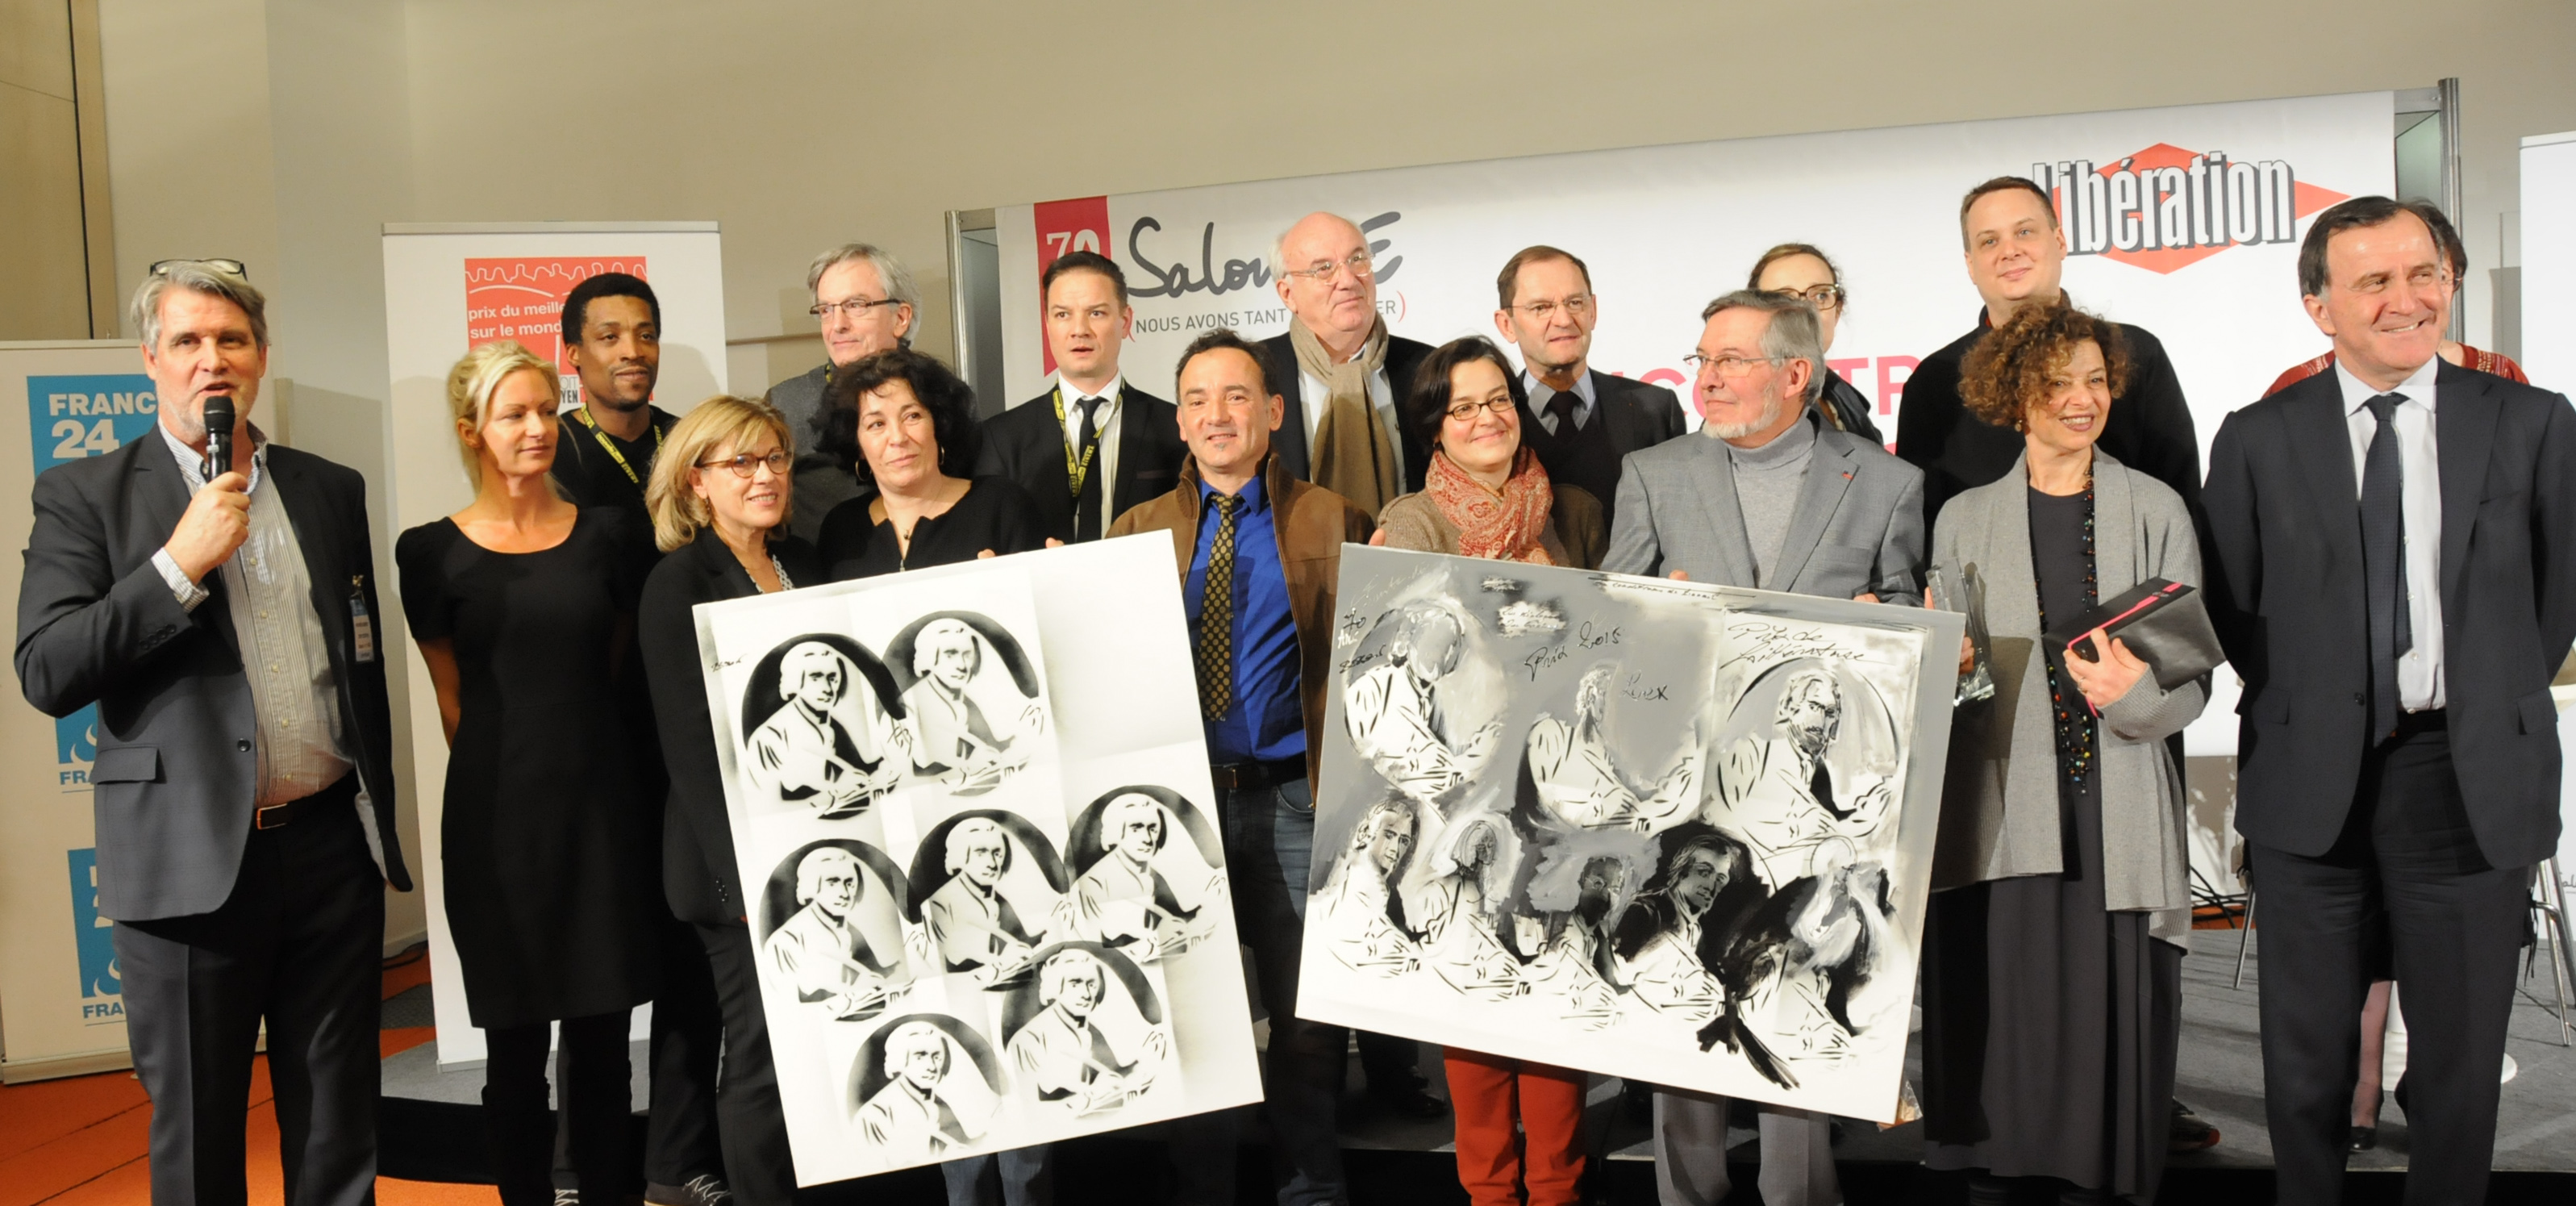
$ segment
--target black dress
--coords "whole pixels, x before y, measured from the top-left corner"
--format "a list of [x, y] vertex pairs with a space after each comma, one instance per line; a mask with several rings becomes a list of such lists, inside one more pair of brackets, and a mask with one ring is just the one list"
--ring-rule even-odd
[[[2046, 1176], [2142, 1202], [2152, 1201], [2165, 1163], [2173, 1073], [2180, 1026], [2179, 949], [2149, 936], [2147, 912], [2106, 912], [2099, 777], [2089, 765], [2079, 777], [2067, 773], [2072, 760], [2060, 751], [2064, 873], [2018, 876], [1935, 893], [1928, 908], [1923, 961], [1926, 1167], [1984, 1170], [2001, 1177]], [[2085, 496], [2059, 497], [2030, 491], [2031, 553], [2043, 610], [2050, 617], [2081, 615], [2088, 607]], [[2062, 672], [2081, 724], [2092, 723]]]
[[829, 579], [839, 581], [974, 559], [987, 548], [998, 556], [1044, 548], [1045, 526], [1034, 502], [1019, 485], [997, 475], [971, 478], [967, 492], [945, 513], [920, 520], [911, 535], [908, 554], [902, 551], [891, 522], [873, 519], [870, 510], [874, 495], [844, 501], [825, 518], [817, 546]]
[[518, 554], [487, 551], [446, 518], [408, 530], [397, 542], [396, 557], [408, 625], [416, 640], [450, 639], [459, 677], [460, 716], [449, 754], [441, 829], [444, 896], [474, 1025], [491, 1028], [623, 1011], [653, 998], [657, 984], [656, 923], [663, 913], [656, 841], [663, 801], [646, 786], [660, 776], [641, 764], [653, 747], [635, 727], [636, 668], [613, 655], [614, 643], [627, 636], [653, 549], [641, 526], [622, 508], [582, 509], [568, 538], [551, 549]]

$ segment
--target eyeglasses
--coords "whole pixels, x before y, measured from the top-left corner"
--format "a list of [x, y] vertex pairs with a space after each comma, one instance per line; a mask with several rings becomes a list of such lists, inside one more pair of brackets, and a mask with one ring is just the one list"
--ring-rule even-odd
[[1368, 250], [1362, 249], [1339, 263], [1319, 262], [1304, 269], [1281, 271], [1283, 276], [1302, 278], [1318, 283], [1326, 283], [1334, 279], [1340, 271], [1347, 269], [1355, 279], [1365, 280], [1373, 278], [1374, 270]]
[[[2451, 287], [2454, 276], [2446, 269], [2423, 266], [2411, 271], [2405, 278], [2408, 287], [2417, 290]], [[2393, 278], [2387, 274], [2373, 274], [2344, 287], [2351, 292], [2367, 296], [2378, 295], [2387, 289]]]
[[696, 467], [705, 468], [724, 467], [738, 477], [748, 479], [754, 476], [756, 467], [766, 466], [774, 477], [784, 477], [788, 475], [793, 462], [791, 454], [784, 450], [774, 450], [763, 457], [745, 453], [726, 458], [695, 462]]
[[1471, 421], [1482, 412], [1489, 412], [1499, 417], [1511, 413], [1517, 404], [1507, 395], [1478, 402], [1472, 401], [1453, 404], [1446, 409], [1447, 420], [1461, 422]]
[[247, 280], [246, 266], [239, 260], [224, 258], [195, 258], [157, 261], [149, 266], [148, 273], [155, 277], [167, 276], [170, 270], [178, 266], [194, 264], [204, 265]]
[[1560, 301], [1544, 300], [1511, 307], [1527, 316], [1532, 322], [1544, 324], [1552, 320], [1560, 311], [1573, 320], [1579, 322], [1586, 320], [1592, 313], [1595, 298], [1587, 294], [1575, 294]]
[[1746, 358], [1732, 355], [1712, 357], [1695, 353], [1682, 360], [1696, 375], [1712, 373], [1725, 380], [1739, 380], [1747, 376], [1756, 364], [1777, 364], [1780, 360], [1773, 358]]
[[1782, 288], [1764, 291], [1770, 295], [1785, 298], [1797, 298], [1807, 302], [1820, 313], [1838, 309], [1845, 295], [1845, 290], [1837, 284], [1824, 284], [1802, 290]]
[[838, 302], [820, 302], [809, 308], [809, 314], [819, 319], [827, 319], [835, 310], [851, 320], [856, 322], [871, 308], [904, 304], [899, 299], [889, 298], [878, 299], [853, 298]]

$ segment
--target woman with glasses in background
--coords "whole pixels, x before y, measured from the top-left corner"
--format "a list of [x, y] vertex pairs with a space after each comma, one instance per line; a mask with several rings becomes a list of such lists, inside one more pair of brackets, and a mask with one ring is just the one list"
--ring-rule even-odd
[[[1817, 311], [1823, 348], [1830, 354], [1847, 297], [1837, 266], [1817, 247], [1803, 243], [1783, 243], [1765, 252], [1756, 262], [1746, 284], [1749, 289], [1805, 299]], [[1863, 393], [1827, 365], [1823, 365], [1816, 405], [1826, 421], [1837, 428], [1884, 446], [1886, 442], [1872, 418], [1872, 405]]]

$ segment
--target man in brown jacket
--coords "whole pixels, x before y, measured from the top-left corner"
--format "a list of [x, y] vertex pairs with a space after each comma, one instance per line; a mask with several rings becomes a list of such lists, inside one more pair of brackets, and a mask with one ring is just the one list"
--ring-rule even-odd
[[[1269, 382], [1257, 347], [1223, 328], [1191, 342], [1178, 370], [1179, 428], [1190, 453], [1175, 491], [1132, 507], [1109, 528], [1109, 537], [1159, 530], [1170, 533], [1180, 567], [1239, 935], [1252, 952], [1271, 1029], [1266, 1080], [1269, 1114], [1287, 1176], [1278, 1196], [1283, 1206], [1349, 1201], [1333, 1123], [1346, 1042], [1346, 1030], [1294, 1017], [1314, 818], [1314, 782], [1332, 647], [1330, 634], [1341, 545], [1366, 542], [1375, 529], [1371, 517], [1339, 495], [1293, 477], [1271, 453], [1271, 434], [1282, 425], [1285, 402]], [[1184, 1119], [1173, 1135], [1181, 1204], [1232, 1202], [1234, 1143], [1229, 1114]]]

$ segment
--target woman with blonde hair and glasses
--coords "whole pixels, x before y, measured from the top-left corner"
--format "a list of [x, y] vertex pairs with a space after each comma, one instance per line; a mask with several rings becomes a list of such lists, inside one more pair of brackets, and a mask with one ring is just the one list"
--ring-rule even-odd
[[[1807, 243], [1784, 243], [1771, 248], [1758, 258], [1748, 278], [1747, 288], [1783, 296], [1795, 296], [1807, 301], [1818, 315], [1822, 347], [1830, 353], [1848, 296], [1837, 267], [1821, 249]], [[1813, 389], [1814, 400], [1825, 421], [1837, 428], [1882, 445], [1886, 443], [1872, 417], [1872, 407], [1867, 396], [1827, 365], [1819, 365], [1821, 372]]]
[[472, 1022], [487, 1033], [483, 1118], [504, 1203], [551, 1206], [553, 1138], [546, 1071], [550, 1025], [559, 1021], [570, 1083], [566, 1101], [572, 1162], [589, 1201], [617, 1201], [633, 1165], [628, 1140], [628, 1014], [657, 992], [656, 854], [635, 814], [650, 777], [629, 650], [636, 600], [654, 553], [630, 511], [577, 507], [555, 493], [550, 477], [560, 438], [558, 374], [550, 363], [513, 342], [498, 342], [472, 350], [448, 374], [447, 395], [473, 500], [456, 514], [403, 532], [395, 549], [406, 619], [428, 669], [450, 746], [441, 823], [445, 898]]
[[694, 926], [713, 968], [726, 1036], [723, 1091], [717, 1097], [718, 1127], [732, 1199], [746, 1206], [790, 1203], [795, 1183], [746, 918], [747, 908], [730, 835], [692, 613], [695, 605], [818, 584], [825, 579], [813, 546], [789, 534], [796, 449], [783, 413], [766, 402], [721, 395], [697, 404], [672, 428], [648, 482], [646, 502], [663, 558], [644, 585], [637, 616], [647, 677], [670, 786], [664, 817], [663, 886], [673, 913]]

